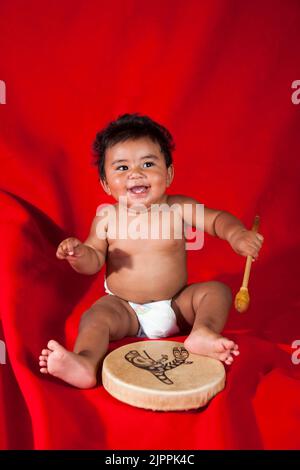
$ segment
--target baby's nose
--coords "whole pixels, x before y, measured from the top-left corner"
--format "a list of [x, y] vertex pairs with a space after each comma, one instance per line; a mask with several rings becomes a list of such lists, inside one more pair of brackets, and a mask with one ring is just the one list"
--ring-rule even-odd
[[135, 167], [133, 167], [130, 173], [129, 177], [132, 178], [139, 177], [143, 177], [143, 172], [141, 167], [137, 166]]

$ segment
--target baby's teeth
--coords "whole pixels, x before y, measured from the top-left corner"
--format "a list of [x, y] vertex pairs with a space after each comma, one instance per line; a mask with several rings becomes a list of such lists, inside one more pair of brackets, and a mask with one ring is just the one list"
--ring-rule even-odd
[[135, 187], [131, 189], [133, 190], [132, 191], [136, 193], [141, 193], [145, 191], [145, 187]]

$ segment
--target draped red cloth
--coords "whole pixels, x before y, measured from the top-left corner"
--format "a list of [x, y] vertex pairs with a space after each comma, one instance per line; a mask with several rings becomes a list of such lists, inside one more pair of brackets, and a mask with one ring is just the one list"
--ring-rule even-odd
[[[209, 1], [153, 0], [146, 2], [131, 0], [100, 1], [68, 0], [53, 2], [2, 0], [0, 21], [1, 43], [0, 79], [6, 83], [6, 104], [0, 104], [1, 273], [0, 338], [6, 348], [6, 364], [0, 364], [0, 447], [7, 449], [299, 449], [300, 385], [300, 363], [291, 343], [300, 338], [299, 291], [299, 131], [300, 106], [292, 102], [292, 82], [300, 78], [299, 44], [300, 4], [296, 1]], [[252, 302], [248, 312], [242, 315], [232, 310], [224, 333], [238, 341], [241, 353], [227, 373], [227, 387], [203, 409], [189, 412], [153, 412], [135, 408], [117, 401], [100, 386], [92, 390], [79, 390], [40, 373], [37, 361], [40, 351], [52, 337], [72, 348], [80, 316], [89, 305], [103, 294], [103, 273], [90, 277], [77, 274], [65, 263], [57, 260], [55, 254], [58, 243], [69, 235], [85, 238], [98, 204], [108, 201], [98, 183], [96, 168], [92, 167], [90, 147], [96, 131], [123, 112], [138, 112], [149, 115], [169, 128], [178, 144], [174, 154], [175, 180], [169, 192], [189, 195], [211, 207], [230, 211], [250, 227], [255, 214], [261, 215], [261, 229], [265, 242], [258, 261], [253, 264], [249, 288]], [[188, 253], [189, 282], [218, 279], [228, 284], [235, 295], [241, 284], [245, 260], [234, 253], [226, 242], [206, 235], [204, 249]], [[114, 348], [136, 339], [128, 338], [110, 346]]]

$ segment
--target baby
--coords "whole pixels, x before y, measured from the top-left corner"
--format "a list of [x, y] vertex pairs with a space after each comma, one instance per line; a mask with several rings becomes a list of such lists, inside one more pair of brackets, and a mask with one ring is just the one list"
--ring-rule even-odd
[[[237, 218], [227, 212], [204, 207], [204, 221], [199, 221], [197, 209], [202, 206], [195, 200], [186, 196], [166, 194], [166, 190], [172, 183], [174, 172], [172, 161], [173, 140], [168, 130], [148, 117], [137, 114], [124, 114], [97, 134], [94, 144], [101, 184], [105, 192], [117, 201], [115, 205], [100, 206], [92, 223], [89, 236], [84, 243], [72, 237], [61, 242], [57, 250], [57, 258], [68, 262], [79, 274], [95, 274], [106, 264], [105, 295], [95, 302], [82, 316], [73, 352], [67, 350], [55, 340], [50, 340], [39, 358], [40, 372], [48, 373], [72, 385], [83, 389], [94, 387], [97, 382], [97, 372], [107, 351], [109, 342], [129, 336], [160, 338], [178, 334], [189, 328], [189, 335], [183, 344], [188, 351], [218, 359], [230, 365], [239, 353], [237, 343], [221, 335], [232, 302], [231, 291], [226, 285], [215, 281], [187, 284], [186, 255], [186, 240], [182, 229], [188, 224], [227, 241], [238, 254], [256, 259], [263, 242], [263, 235], [247, 230]], [[168, 237], [162, 231], [162, 219], [167, 213], [171, 213]], [[134, 227], [138, 227], [143, 236], [139, 236]], [[186, 206], [190, 207], [191, 211], [183, 211]]]

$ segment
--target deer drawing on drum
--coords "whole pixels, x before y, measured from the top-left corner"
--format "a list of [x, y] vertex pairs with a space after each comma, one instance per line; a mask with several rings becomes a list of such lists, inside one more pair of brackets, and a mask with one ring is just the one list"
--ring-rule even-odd
[[130, 351], [125, 355], [125, 359], [131, 363], [135, 366], [142, 369], [147, 370], [164, 383], [169, 385], [174, 383], [166, 376], [165, 371], [173, 369], [183, 364], [192, 364], [192, 361], [187, 361], [189, 354], [187, 350], [183, 347], [173, 347], [173, 353], [174, 359], [168, 362], [168, 355], [164, 354], [162, 355], [160, 360], [155, 360], [149, 356], [149, 355], [145, 350], [143, 351], [146, 357], [142, 356], [138, 351], [134, 350]]

